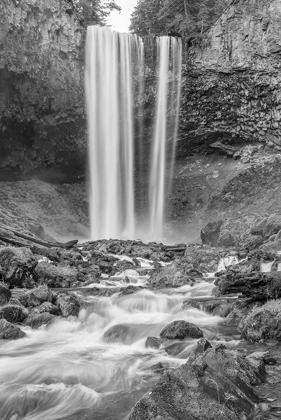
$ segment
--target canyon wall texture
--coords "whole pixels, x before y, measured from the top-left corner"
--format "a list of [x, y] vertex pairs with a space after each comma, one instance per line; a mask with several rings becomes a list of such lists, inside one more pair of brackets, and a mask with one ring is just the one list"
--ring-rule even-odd
[[206, 35], [204, 43], [200, 47], [188, 48], [187, 53], [183, 94], [181, 126], [181, 145], [179, 153], [190, 147], [194, 147], [213, 144], [213, 148], [221, 148], [221, 144], [230, 146], [227, 151], [231, 154], [235, 153], [235, 145], [252, 142], [265, 142], [270, 146], [277, 146], [278, 150], [281, 145], [281, 11], [281, 2], [277, 0], [246, 0], [240, 1], [234, 0]]
[[65, 0], [1, 0], [0, 5], [0, 171], [0, 180], [8, 180], [27, 175], [38, 175], [47, 180], [54, 181], [77, 179], [85, 171], [86, 131], [83, 84], [83, 63], [82, 38], [85, 30], [75, 16], [71, 3]]

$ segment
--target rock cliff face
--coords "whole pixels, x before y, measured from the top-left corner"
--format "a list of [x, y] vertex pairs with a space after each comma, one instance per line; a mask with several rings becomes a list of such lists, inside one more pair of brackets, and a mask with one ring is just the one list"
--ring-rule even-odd
[[82, 52], [81, 50], [83, 30], [71, 7], [71, 3], [66, 0], [1, 0], [0, 5], [0, 165], [0, 180], [12, 179], [16, 176], [40, 174], [46, 180], [55, 181], [76, 179], [85, 169], [85, 133], [86, 125], [84, 113]]
[[[232, 145], [253, 142], [265, 142], [270, 146], [281, 147], [281, 4], [279, 0], [234, 0], [222, 16], [210, 30], [204, 43], [200, 48], [190, 48], [187, 53], [187, 61], [182, 110], [182, 136], [184, 148], [203, 143], [212, 144], [218, 142], [214, 147], [221, 148], [220, 143]], [[183, 148], [179, 148], [181, 154]]]

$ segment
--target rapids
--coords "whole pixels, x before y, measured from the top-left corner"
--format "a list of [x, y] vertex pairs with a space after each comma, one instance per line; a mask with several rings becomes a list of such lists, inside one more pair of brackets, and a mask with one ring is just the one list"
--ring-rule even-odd
[[[134, 404], [159, 379], [159, 374], [152, 369], [155, 365], [168, 367], [172, 369], [181, 365], [195, 345], [196, 339], [182, 342], [173, 341], [167, 345], [166, 352], [163, 347], [159, 350], [144, 347], [147, 336], [158, 336], [163, 327], [172, 321], [180, 319], [192, 322], [199, 326], [211, 340], [231, 339], [226, 330], [220, 329], [221, 318], [213, 316], [194, 308], [182, 309], [182, 303], [189, 297], [209, 295], [214, 283], [205, 281], [192, 287], [186, 286], [176, 289], [166, 289], [155, 292], [145, 288], [131, 295], [122, 295], [116, 293], [109, 297], [83, 296], [84, 306], [78, 318], [71, 317], [39, 330], [33, 330], [28, 327], [23, 328], [28, 338], [8, 342], [2, 341], [0, 349], [0, 416], [1, 420], [113, 420], [124, 419]], [[135, 281], [145, 286], [145, 281], [135, 277]], [[105, 283], [102, 287], [107, 288], [113, 287]]]

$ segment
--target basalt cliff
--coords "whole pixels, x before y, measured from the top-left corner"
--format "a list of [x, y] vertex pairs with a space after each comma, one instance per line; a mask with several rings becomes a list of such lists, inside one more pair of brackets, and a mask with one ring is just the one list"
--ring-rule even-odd
[[38, 175], [42, 178], [50, 181], [63, 180], [72, 180], [84, 173], [86, 148], [83, 79], [83, 35], [85, 30], [74, 13], [72, 3], [65, 0], [29, 0], [19, 1], [2, 0], [0, 6], [0, 157], [0, 180], [13, 180], [26, 175]]

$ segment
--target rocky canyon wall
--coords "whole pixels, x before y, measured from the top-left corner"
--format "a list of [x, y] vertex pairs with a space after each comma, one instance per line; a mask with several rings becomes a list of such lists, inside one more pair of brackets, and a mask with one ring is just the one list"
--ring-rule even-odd
[[181, 140], [179, 154], [191, 147], [202, 150], [203, 144], [208, 145], [213, 144], [213, 148], [221, 148], [221, 144], [230, 146], [224, 150], [231, 155], [235, 152], [235, 145], [252, 142], [266, 142], [270, 147], [276, 146], [280, 151], [281, 141], [281, 7], [281, 2], [277, 0], [252, 0], [240, 1], [234, 0], [208, 33], [203, 44], [199, 47], [189, 48], [187, 52], [181, 122]]
[[85, 172], [86, 140], [86, 124], [84, 110], [83, 73], [83, 63], [82, 38], [84, 29], [76, 17], [71, 4], [66, 0], [1, 0], [0, 5], [0, 166], [0, 180], [8, 180], [25, 175], [40, 175], [44, 180], [55, 181], [76, 179]]

